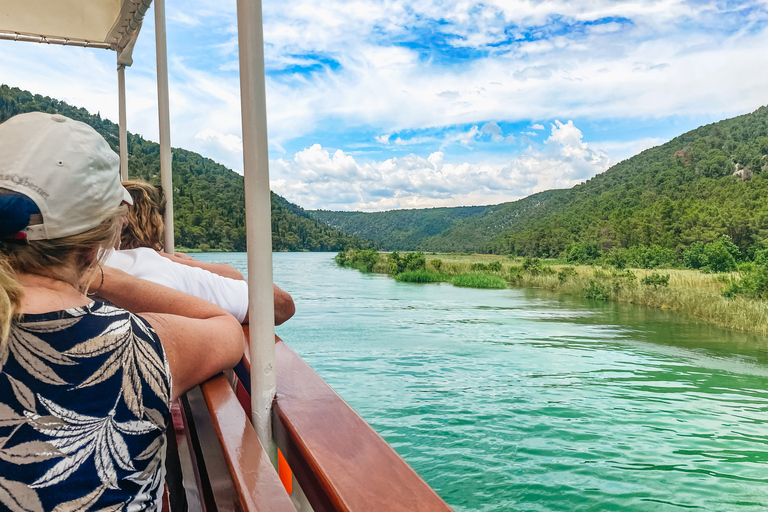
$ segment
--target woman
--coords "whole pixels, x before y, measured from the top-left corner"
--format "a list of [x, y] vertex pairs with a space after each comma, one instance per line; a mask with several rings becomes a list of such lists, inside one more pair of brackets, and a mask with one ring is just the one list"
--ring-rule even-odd
[[165, 199], [159, 188], [139, 179], [122, 183], [131, 196], [133, 201], [127, 216], [127, 222], [121, 234], [120, 249], [133, 249], [141, 247], [147, 247], [161, 252], [163, 246], [162, 239], [164, 228], [163, 216], [165, 209]]
[[[213, 304], [99, 265], [98, 254], [117, 243], [129, 196], [119, 182], [118, 157], [91, 127], [59, 115], [33, 113], [16, 116], [0, 126], [0, 510], [79, 510], [158, 509], [161, 500], [166, 420], [171, 401], [196, 384], [237, 363], [243, 352], [242, 329], [233, 317]], [[85, 294], [88, 290], [112, 302], [94, 302]]]
[[[164, 199], [158, 189], [145, 181], [136, 180], [122, 182], [131, 195], [133, 203], [129, 210], [126, 224], [123, 228], [119, 250], [110, 252], [106, 258], [106, 265], [117, 268], [135, 276], [202, 298], [220, 306], [229, 312], [242, 323], [248, 323], [248, 310], [249, 304], [248, 287], [241, 273], [229, 265], [203, 262], [181, 253], [170, 254], [159, 252], [162, 248]], [[292, 317], [295, 312], [294, 301], [289, 294], [273, 284], [274, 312], [274, 325], [280, 325]]]

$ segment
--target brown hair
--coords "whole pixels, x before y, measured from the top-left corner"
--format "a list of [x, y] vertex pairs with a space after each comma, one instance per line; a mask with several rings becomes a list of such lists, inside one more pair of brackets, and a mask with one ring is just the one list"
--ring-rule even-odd
[[[16, 279], [16, 272], [25, 272], [49, 275], [56, 274], [56, 269], [66, 267], [74, 264], [81, 282], [81, 293], [87, 289], [88, 283], [82, 278], [98, 265], [106, 254], [105, 250], [114, 246], [119, 236], [123, 219], [126, 213], [126, 206], [120, 206], [101, 224], [82, 233], [57, 239], [30, 241], [26, 243], [0, 242], [0, 349], [8, 338], [13, 317], [18, 314], [23, 293], [23, 289]], [[99, 250], [99, 257], [89, 262], [80, 257], [84, 251]]]
[[148, 247], [159, 251], [163, 249], [162, 239], [164, 227], [163, 218], [165, 207], [165, 199], [160, 190], [149, 183], [139, 180], [133, 180], [122, 183], [132, 196], [134, 205], [129, 208], [127, 218], [128, 224], [123, 228], [120, 241], [120, 249], [133, 249], [143, 247]]

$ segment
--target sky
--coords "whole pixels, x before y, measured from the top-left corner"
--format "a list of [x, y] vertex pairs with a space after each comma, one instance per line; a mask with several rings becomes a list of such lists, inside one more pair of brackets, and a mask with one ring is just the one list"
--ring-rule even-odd
[[[640, 152], [701, 125], [753, 111], [768, 102], [768, 1], [600, 0], [489, 0], [475, 3], [462, 0], [263, 0], [270, 171], [272, 190], [306, 209], [377, 211], [393, 209], [495, 204], [515, 200], [546, 189], [571, 187]], [[235, 0], [167, 0], [172, 145], [201, 153], [243, 174]], [[117, 86], [114, 52], [0, 41], [0, 83], [57, 98], [117, 122]], [[127, 70], [128, 130], [158, 141], [153, 12], [150, 8], [134, 53], [134, 65]]]

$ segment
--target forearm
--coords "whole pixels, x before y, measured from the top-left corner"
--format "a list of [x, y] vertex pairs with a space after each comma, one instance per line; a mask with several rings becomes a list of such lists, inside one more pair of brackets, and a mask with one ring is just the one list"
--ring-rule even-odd
[[198, 267], [223, 277], [226, 277], [231, 279], [244, 280], [243, 275], [238, 271], [229, 265], [217, 263], [212, 263], [202, 262], [190, 257], [185, 258], [165, 253], [159, 252], [160, 255], [174, 262], [193, 267]]
[[273, 284], [274, 298], [275, 325], [280, 325], [292, 317], [295, 313], [295, 305], [291, 295], [281, 289], [277, 286]]
[[117, 306], [135, 313], [150, 312], [177, 315], [189, 318], [205, 319], [229, 314], [225, 310], [214, 304], [194, 296], [148, 281], [134, 277], [120, 270], [111, 267], [103, 266], [103, 284], [99, 285], [99, 277], [92, 283], [90, 291], [111, 302]]
[[[274, 318], [274, 325], [280, 325], [292, 317], [295, 313], [295, 305], [291, 296], [273, 283]], [[247, 325], [249, 322], [249, 313], [247, 313], [242, 323]]]

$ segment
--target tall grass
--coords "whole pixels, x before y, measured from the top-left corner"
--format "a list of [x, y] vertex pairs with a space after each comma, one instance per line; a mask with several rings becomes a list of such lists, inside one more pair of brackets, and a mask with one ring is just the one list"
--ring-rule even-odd
[[[729, 280], [695, 270], [668, 269], [658, 270], [633, 269], [621, 272], [589, 266], [567, 266], [558, 261], [547, 260], [526, 269], [522, 259], [503, 259], [496, 255], [439, 254], [426, 256], [426, 269], [400, 273], [395, 278], [404, 282], [431, 282], [446, 281], [459, 287], [502, 289], [509, 285], [524, 288], [539, 288], [580, 297], [641, 305], [684, 313], [694, 319], [721, 327], [764, 335], [768, 335], [768, 300], [739, 296], [728, 298], [722, 296]], [[379, 273], [388, 273], [387, 254], [380, 254], [370, 270]], [[496, 261], [501, 261], [501, 270], [476, 271], [479, 262], [487, 268], [497, 268]], [[732, 273], [727, 275], [733, 280], [738, 278], [738, 273]]]
[[401, 272], [393, 277], [398, 281], [402, 282], [421, 283], [430, 283], [446, 281], [447, 277], [432, 270], [425, 269], [423, 270]]
[[464, 287], [490, 289], [502, 289], [507, 288], [508, 284], [506, 280], [498, 276], [481, 273], [467, 273], [456, 275], [450, 278], [451, 284], [458, 287]]
[[[713, 275], [691, 270], [671, 270], [656, 271], [635, 269], [636, 280], [620, 279], [593, 267], [576, 267], [576, 275], [560, 280], [557, 275], [537, 275], [524, 274], [512, 285], [527, 288], [540, 288], [576, 296], [586, 297], [589, 292], [594, 292], [598, 289], [605, 292], [604, 300], [641, 305], [684, 313], [697, 320], [731, 329], [768, 335], [768, 301], [741, 297], [726, 298], [721, 295], [725, 285]], [[642, 279], [657, 271], [670, 277], [668, 286], [652, 286], [641, 284]]]

